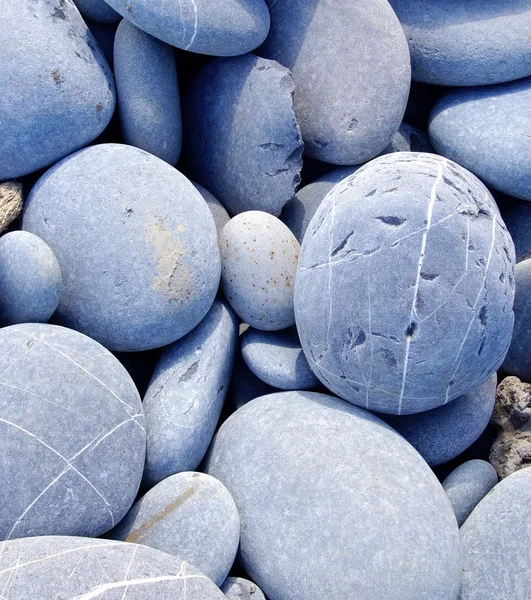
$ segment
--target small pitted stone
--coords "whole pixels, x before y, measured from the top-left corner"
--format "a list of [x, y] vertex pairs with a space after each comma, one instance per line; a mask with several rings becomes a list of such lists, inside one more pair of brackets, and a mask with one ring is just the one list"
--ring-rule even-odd
[[23, 188], [22, 184], [16, 181], [8, 181], [0, 184], [0, 233], [6, 229], [20, 214], [22, 212], [23, 204]]
[[379, 412], [398, 414], [417, 413], [446, 404], [479, 384], [501, 366], [510, 342], [513, 324], [514, 272], [514, 246], [492, 196], [477, 178], [455, 163], [433, 154], [398, 152], [375, 159], [335, 186], [318, 208], [304, 237], [295, 285], [295, 314], [301, 343], [313, 371], [328, 388], [348, 401]]
[[252, 582], [239, 577], [228, 577], [220, 588], [228, 600], [267, 600], [258, 586]]

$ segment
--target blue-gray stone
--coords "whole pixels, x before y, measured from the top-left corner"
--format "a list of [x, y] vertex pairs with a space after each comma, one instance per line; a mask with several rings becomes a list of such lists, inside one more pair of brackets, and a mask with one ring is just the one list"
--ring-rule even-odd
[[4, 0], [0, 16], [0, 55], [2, 59], [0, 70], [3, 83], [3, 91], [0, 97], [0, 109], [2, 133], [0, 137], [0, 181], [25, 175], [49, 165], [86, 145], [99, 136], [111, 119], [115, 106], [115, 93], [112, 75], [100, 50], [78, 11], [71, 0], [46, 0], [36, 1]]
[[443, 488], [447, 494], [452, 505], [459, 526], [461, 527], [476, 506], [498, 482], [498, 477], [495, 469], [489, 462], [482, 460], [470, 460], [457, 467], [442, 483]]
[[358, 600], [410, 600], [414, 598], [454, 600], [458, 597], [461, 580], [461, 551], [457, 523], [447, 496], [432, 471], [410, 444], [373, 414], [336, 398], [310, 392], [283, 392], [255, 399], [229, 417], [217, 433], [208, 456], [206, 471], [221, 481], [231, 492], [239, 512], [242, 526], [239, 559], [242, 567], [271, 600], [321, 600], [333, 598], [352, 598], [353, 589]]
[[432, 143], [438, 153], [451, 159], [473, 172], [488, 185], [502, 192], [520, 199], [531, 201], [531, 97], [531, 77], [523, 80], [502, 85], [453, 91], [445, 95], [435, 106], [430, 116], [429, 132]]
[[140, 148], [162, 159], [172, 165], [176, 164], [180, 155], [182, 143], [182, 128], [178, 81], [174, 48], [151, 36], [124, 19], [117, 28], [114, 47], [114, 65], [120, 120], [124, 143]]
[[0, 507], [0, 540], [29, 536], [50, 535], [83, 535], [95, 537], [107, 531], [120, 521], [130, 508], [138, 490], [144, 465], [146, 441], [143, 411], [139, 395], [130, 377], [117, 359], [95, 341], [74, 331], [48, 324], [22, 324], [0, 329], [0, 431], [0, 473], [3, 497]]
[[231, 218], [221, 203], [205, 188], [199, 184], [192, 181], [193, 185], [202, 196], [212, 213], [216, 226], [217, 231], [219, 236], [224, 226], [225, 226]]
[[256, 398], [280, 391], [270, 386], [261, 380], [248, 368], [239, 351], [236, 357], [227, 398], [231, 410], [235, 410], [240, 408], [245, 404]]
[[92, 21], [87, 21], [87, 26], [94, 37], [102, 52], [111, 70], [114, 70], [114, 41], [117, 29], [117, 24], [112, 23], [110, 24], [100, 23]]
[[265, 331], [274, 331], [287, 328], [295, 324], [293, 297], [294, 285], [300, 246], [293, 234], [279, 219], [267, 213], [259, 211], [247, 211], [231, 219], [223, 229], [219, 237], [219, 244], [221, 256], [221, 287], [229, 303], [243, 321], [252, 327]]
[[48, 536], [15, 540], [3, 543], [0, 558], [0, 586], [11, 600], [54, 600], [58, 599], [87, 600], [106, 598], [137, 600], [225, 600], [223, 594], [206, 576], [186, 562], [151, 548], [135, 544], [77, 537]]
[[531, 468], [525, 468], [509, 476], [494, 487], [492, 491], [478, 504], [461, 529], [464, 556], [463, 585], [461, 593], [461, 600], [499, 600], [503, 599], [524, 600], [531, 597], [531, 580], [529, 576], [529, 540], [531, 536]]
[[434, 150], [430, 142], [428, 135], [421, 130], [406, 123], [402, 123], [397, 131], [393, 136], [391, 141], [381, 154], [386, 154], [396, 152], [421, 152], [434, 153]]
[[304, 354], [295, 327], [286, 330], [270, 332], [249, 328], [241, 337], [241, 349], [243, 358], [248, 367], [257, 377], [271, 386], [281, 390], [305, 390], [319, 387], [320, 382], [309, 367], [308, 362]]
[[506, 211], [503, 215], [504, 220], [515, 245], [516, 259], [517, 263], [529, 258], [531, 258], [531, 203], [524, 201], [519, 201]]
[[400, 416], [388, 415], [383, 417], [389, 424], [412, 444], [430, 466], [436, 466], [448, 462], [463, 452], [475, 442], [486, 428], [493, 413], [495, 402], [497, 377], [495, 373], [486, 381], [454, 400], [442, 406], [417, 414]]
[[84, 18], [98, 23], [107, 24], [117, 23], [121, 20], [121, 16], [104, 1], [106, 0], [73, 0], [78, 9]]
[[450, 3], [446, 0], [389, 0], [403, 27], [409, 43], [412, 65], [412, 76], [415, 81], [448, 86], [469, 86], [494, 84], [517, 79], [531, 75], [531, 39], [528, 34], [531, 27], [531, 0], [514, 0], [508, 3], [497, 0], [455, 0]]
[[31, 233], [20, 231], [14, 231], [0, 237], [0, 325], [9, 325], [27, 322], [45, 322], [51, 317], [57, 307], [60, 297], [62, 282], [62, 274], [57, 260], [51, 248], [39, 238]]
[[266, 37], [269, 30], [270, 22], [269, 12], [264, 0], [232, 0], [214, 3], [209, 0], [182, 0], [167, 2], [163, 0], [130, 0], [126, 3], [121, 0], [105, 0], [107, 4], [137, 26], [153, 36], [173, 46], [192, 52], [216, 56], [233, 56], [247, 53], [258, 47]]
[[139, 149], [119, 144], [105, 144], [88, 148], [61, 161], [41, 177], [30, 193], [25, 208], [22, 226], [48, 243], [56, 255], [63, 274], [63, 288], [57, 314], [60, 323], [89, 335], [112, 350], [138, 351], [167, 345], [184, 336], [198, 324], [210, 309], [219, 285], [220, 263], [214, 219], [202, 197], [182, 174], [161, 160]]
[[407, 41], [397, 18], [386, 0], [358, 0], [354, 2], [337, 2], [329, 0], [268, 0], [271, 17], [271, 30], [259, 53], [291, 69], [295, 85], [294, 100], [295, 112], [301, 128], [307, 155], [329, 163], [344, 165], [361, 164], [375, 157], [385, 148], [399, 127], [405, 111], [410, 84], [410, 61]]
[[184, 155], [192, 178], [208, 189], [232, 215], [248, 210], [263, 210], [276, 216], [293, 196], [300, 181], [303, 146], [300, 130], [293, 111], [293, 83], [289, 71], [277, 63], [250, 55], [235, 58], [214, 60], [202, 68], [187, 88], [183, 101]]
[[114, 530], [108, 534], [110, 538], [145, 545], [179, 557], [200, 570], [219, 586], [223, 583], [233, 564], [238, 548], [240, 536], [240, 520], [235, 503], [225, 486], [209, 475], [193, 472], [183, 472], [164, 479], [137, 501], [126, 516]]
[[147, 434], [147, 454], [143, 485], [152, 486], [173, 474], [196, 469], [205, 455], [214, 433], [228, 388], [237, 345], [237, 334], [238, 322], [232, 310], [220, 301], [216, 301], [202, 322], [183, 339], [164, 350], [154, 372], [144, 400]]
[[312, 370], [329, 389], [346, 400], [378, 412], [397, 414], [417, 413], [440, 406], [472, 389], [500, 367], [509, 346], [513, 324], [514, 273], [514, 246], [491, 195], [478, 179], [455, 163], [433, 154], [398, 152], [375, 159], [335, 186], [316, 212], [304, 237], [295, 285], [295, 314], [301, 343]]
[[280, 218], [288, 227], [292, 232], [301, 244], [305, 233], [310, 222], [322, 201], [331, 189], [342, 180], [356, 172], [360, 166], [348, 166], [339, 168], [319, 177], [312, 182], [300, 189], [292, 199], [283, 208]]
[[514, 304], [515, 323], [511, 343], [507, 355], [503, 364], [503, 370], [508, 374], [516, 376], [526, 382], [531, 381], [531, 354], [530, 350], [531, 340], [531, 331], [530, 322], [531, 314], [530, 310], [531, 294], [531, 259], [526, 259], [517, 264], [516, 269], [516, 290]]
[[221, 590], [225, 595], [228, 600], [266, 600], [266, 599], [259, 587], [255, 584], [245, 579], [238, 577], [228, 577], [221, 587]]

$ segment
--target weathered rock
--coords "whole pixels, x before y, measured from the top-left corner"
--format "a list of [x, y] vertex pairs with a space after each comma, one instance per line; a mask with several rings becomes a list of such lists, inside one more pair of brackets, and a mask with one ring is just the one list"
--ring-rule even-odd
[[496, 403], [491, 422], [499, 431], [490, 453], [489, 462], [493, 465], [501, 479], [520, 469], [527, 467], [531, 464], [531, 422], [529, 418], [531, 414], [531, 384], [522, 382], [516, 377], [511, 376], [505, 378], [498, 387], [496, 397]]
[[238, 577], [228, 577], [221, 587], [220, 589], [225, 595], [228, 600], [266, 600], [265, 597], [257, 585], [245, 579]]
[[0, 233], [6, 229], [20, 214], [22, 212], [23, 204], [23, 185], [16, 181], [8, 181], [0, 184]]
[[312, 370], [330, 390], [351, 402], [379, 412], [405, 414], [420, 412], [446, 404], [479, 384], [500, 367], [509, 346], [513, 326], [514, 270], [514, 246], [491, 195], [479, 180], [458, 165], [437, 155], [401, 152], [379, 157], [334, 187], [317, 210], [304, 237], [295, 285], [295, 315], [302, 346]]

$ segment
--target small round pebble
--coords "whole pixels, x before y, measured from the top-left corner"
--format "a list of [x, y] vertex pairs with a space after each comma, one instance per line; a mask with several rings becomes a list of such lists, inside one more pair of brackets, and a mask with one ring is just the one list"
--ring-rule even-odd
[[320, 383], [318, 379], [311, 370], [304, 354], [295, 328], [275, 332], [261, 331], [250, 328], [241, 337], [242, 356], [249, 369], [260, 379], [269, 385], [281, 390], [304, 390], [319, 387]]
[[230, 218], [228, 213], [221, 203], [205, 188], [199, 184], [192, 181], [192, 183], [202, 196], [212, 213], [216, 226], [217, 231], [219, 236], [224, 226], [229, 222]]
[[119, 13], [118, 13], [107, 4], [105, 0], [74, 0], [74, 2], [80, 12], [85, 19], [88, 19], [98, 23], [108, 24], [117, 23], [122, 19]]
[[239, 577], [228, 577], [220, 588], [228, 600], [266, 600], [266, 599], [259, 587], [254, 583]]
[[294, 282], [300, 246], [293, 234], [279, 219], [267, 213], [259, 211], [248, 211], [231, 219], [223, 229], [219, 237], [222, 271], [221, 282], [222, 290], [233, 308], [243, 321], [256, 329], [267, 331], [283, 330], [295, 324], [293, 301]]
[[485, 460], [472, 460], [464, 463], [455, 469], [442, 483], [443, 488], [447, 494], [454, 510], [459, 527], [461, 527], [476, 506], [498, 482], [498, 476], [493, 466]]
[[52, 315], [58, 306], [62, 285], [62, 275], [58, 261], [50, 247], [38, 237], [30, 233], [22, 231], [15, 231], [6, 234], [0, 238], [0, 324], [7, 325], [28, 322], [46, 322]]
[[185, 560], [208, 576], [218, 586], [222, 584], [234, 562], [240, 538], [240, 520], [235, 503], [227, 489], [218, 481], [209, 475], [193, 472], [183, 472], [165, 479], [149, 491], [135, 503], [129, 512], [116, 528], [109, 534], [108, 538], [149, 546]]

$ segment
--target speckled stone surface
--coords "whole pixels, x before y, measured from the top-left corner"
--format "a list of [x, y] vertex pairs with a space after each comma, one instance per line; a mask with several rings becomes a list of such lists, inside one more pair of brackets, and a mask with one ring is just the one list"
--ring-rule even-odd
[[36, 236], [27, 232], [19, 231], [14, 231], [4, 235], [0, 239], [0, 324], [5, 326], [25, 322], [45, 322], [50, 318], [58, 305], [62, 283], [62, 277], [60, 268], [56, 258], [49, 246]]
[[208, 578], [186, 562], [164, 553], [141, 545], [87, 538], [50, 536], [45, 537], [14, 540], [3, 544], [0, 559], [0, 587], [9, 594], [10, 600], [55, 600], [59, 598], [82, 600], [98, 600], [104, 597], [131, 600], [224, 600], [224, 596]]
[[244, 322], [257, 329], [268, 331], [282, 330], [295, 324], [293, 297], [294, 283], [300, 246], [290, 230], [278, 219], [267, 213], [259, 211], [248, 211], [233, 218], [223, 229], [219, 237], [222, 270], [221, 287], [232, 307]]
[[205, 188], [199, 184], [192, 181], [192, 183], [199, 193], [200, 193], [207, 204], [214, 218], [218, 235], [226, 224], [230, 219], [230, 217], [223, 205]]
[[464, 463], [455, 469], [442, 483], [443, 488], [447, 494], [454, 510], [458, 524], [461, 527], [475, 507], [498, 482], [498, 477], [494, 468], [491, 464], [483, 460], [472, 460]]
[[114, 68], [118, 100], [118, 106], [124, 143], [140, 148], [164, 160], [172, 165], [176, 164], [180, 155], [182, 143], [182, 131], [181, 114], [176, 64], [173, 48], [139, 29], [124, 18], [117, 29], [114, 46]]
[[418, 454], [405, 440], [374, 415], [331, 396], [306, 392], [284, 392], [253, 400], [230, 417], [222, 426], [215, 437], [206, 465], [206, 471], [224, 483], [233, 496], [240, 515], [242, 527], [239, 558], [243, 568], [271, 600], [318, 600], [352, 597], [353, 588], [359, 600], [410, 600], [417, 597], [446, 600], [458, 598], [461, 575], [461, 552], [457, 524], [449, 501], [435, 476]]
[[410, 62], [407, 42], [398, 20], [386, 0], [359, 0], [355, 2], [339, 2], [332, 0], [267, 0], [271, 16], [271, 30], [265, 43], [259, 51], [260, 55], [276, 60], [291, 70], [295, 86], [295, 110], [303, 135], [306, 155], [330, 163], [344, 165], [361, 164], [374, 157], [383, 150], [399, 127], [406, 107], [410, 82]]
[[257, 377], [271, 386], [281, 390], [306, 390], [319, 387], [320, 382], [311, 370], [304, 354], [295, 327], [286, 330], [270, 332], [249, 328], [241, 337], [242, 355], [246, 364]]
[[184, 156], [193, 179], [206, 187], [223, 205], [232, 216], [247, 210], [261, 210], [277, 215], [294, 194], [300, 181], [303, 146], [300, 130], [293, 111], [293, 83], [289, 71], [277, 63], [250, 55], [240, 57], [214, 60], [203, 67], [188, 87], [183, 98]]
[[64, 284], [57, 315], [61, 323], [87, 334], [112, 350], [137, 351], [166, 345], [185, 335], [199, 323], [209, 310], [218, 289], [220, 267], [216, 230], [212, 215], [201, 196], [184, 176], [161, 160], [139, 149], [119, 144], [105, 144], [87, 148], [57, 164], [40, 178], [27, 199], [22, 226], [48, 243], [56, 255], [62, 270]]
[[510, 342], [513, 324], [514, 272], [514, 246], [491, 195], [477, 178], [453, 162], [433, 154], [399, 152], [379, 157], [333, 188], [314, 216], [303, 240], [295, 287], [295, 312], [300, 339], [311, 368], [331, 391], [351, 402], [378, 412], [397, 414], [415, 413], [441, 406], [478, 385], [501, 365]]
[[487, 184], [507, 194], [523, 200], [531, 200], [531, 108], [531, 77], [511, 83], [449, 92], [436, 104], [430, 116], [429, 132], [432, 143], [438, 153], [451, 159], [473, 172]]
[[237, 335], [238, 321], [232, 310], [224, 303], [216, 300], [208, 314], [198, 326], [184, 338], [164, 350], [154, 372], [144, 400], [147, 432], [147, 456], [144, 477], [144, 485], [151, 486], [171, 475], [183, 471], [189, 471], [197, 468], [208, 448], [216, 427], [228, 388], [237, 345]]
[[117, 23], [121, 20], [121, 16], [104, 1], [106, 0], [73, 0], [78, 9], [84, 18], [99, 23], [106, 24]]
[[216, 56], [232, 56], [248, 53], [261, 44], [269, 31], [270, 17], [264, 0], [231, 0], [213, 3], [209, 0], [183, 0], [168, 2], [164, 0], [130, 0], [126, 3], [121, 0], [104, 0], [124, 17], [148, 33], [169, 44], [187, 51]]
[[245, 579], [238, 577], [228, 577], [221, 587], [220, 589], [225, 595], [228, 600], [266, 600], [265, 597], [257, 585]]
[[2, 134], [0, 138], [0, 181], [25, 175], [49, 165], [89, 143], [104, 130], [111, 118], [115, 107], [115, 93], [112, 75], [98, 46], [71, 0], [49, 0], [33, 1], [5, 0], [0, 16], [0, 53], [2, 60], [0, 71], [4, 90], [0, 98], [0, 113], [2, 117]]
[[0, 385], [2, 397], [0, 405], [0, 476], [2, 480], [3, 498], [0, 508], [0, 540], [19, 537], [45, 535], [83, 535], [96, 537], [111, 529], [127, 513], [135, 498], [140, 482], [144, 464], [146, 440], [143, 411], [139, 395], [131, 379], [118, 360], [96, 342], [76, 332], [52, 325], [38, 324], [23, 324], [0, 329]]
[[21, 183], [17, 181], [7, 181], [0, 184], [0, 232], [2, 232], [22, 213], [24, 198], [23, 187]]
[[235, 559], [240, 537], [240, 520], [236, 506], [229, 492], [220, 482], [206, 474], [193, 472], [182, 472], [165, 479], [149, 491], [133, 506], [127, 515], [109, 535], [110, 538], [149, 546], [181, 558], [200, 570], [219, 586], [223, 583]]
[[454, 0], [450, 3], [446, 0], [389, 0], [403, 27], [410, 46], [413, 80], [447, 86], [468, 86], [493, 84], [517, 79], [531, 75], [531, 39], [527, 34], [531, 27], [531, 0], [513, 0], [509, 3], [496, 0]]
[[531, 596], [531, 580], [529, 576], [529, 541], [531, 534], [531, 468], [526, 468], [509, 476], [500, 483], [480, 502], [462, 527], [461, 532], [464, 554], [463, 586], [460, 600], [499, 600], [503, 598], [514, 600], [525, 600]]
[[507, 374], [514, 375], [525, 381], [531, 381], [531, 354], [529, 350], [531, 342], [531, 333], [530, 322], [531, 314], [530, 310], [531, 306], [531, 259], [526, 259], [517, 264], [516, 271], [516, 291], [514, 305], [515, 322], [512, 339], [507, 355], [503, 364], [503, 369]]
[[388, 415], [383, 417], [392, 427], [408, 440], [431, 466], [436, 466], [448, 462], [463, 452], [475, 442], [486, 428], [493, 413], [496, 396], [496, 387], [497, 377], [494, 373], [490, 378], [468, 392], [443, 406], [417, 414], [400, 416]]

